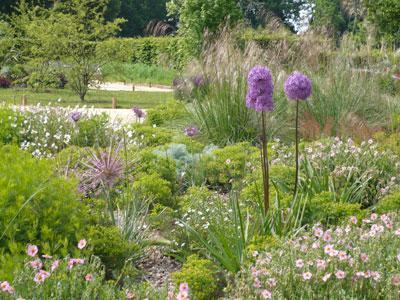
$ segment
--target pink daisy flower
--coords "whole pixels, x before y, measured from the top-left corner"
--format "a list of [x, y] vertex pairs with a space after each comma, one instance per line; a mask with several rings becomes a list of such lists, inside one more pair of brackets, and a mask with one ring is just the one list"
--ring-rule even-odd
[[348, 257], [346, 253], [347, 252], [341, 251], [340, 252], [339, 250], [338, 255], [339, 260], [346, 260]]
[[315, 227], [314, 234], [315, 236], [320, 238], [321, 237], [323, 236], [324, 232], [321, 228], [317, 227], [316, 229]]
[[33, 257], [35, 257], [38, 252], [38, 247], [35, 245], [28, 245], [27, 251], [27, 255]]
[[189, 287], [188, 283], [181, 283], [179, 287], [179, 291], [183, 293], [189, 293]]
[[91, 281], [93, 280], [93, 275], [92, 274], [88, 274], [85, 276], [85, 280], [90, 282]]
[[51, 266], [51, 270], [52, 272], [58, 268], [60, 261], [59, 260], [55, 260], [52, 264]]
[[360, 259], [364, 262], [368, 261], [369, 258], [367, 254], [365, 253], [361, 253], [360, 255]]
[[263, 299], [272, 299], [272, 293], [269, 291], [265, 289], [263, 291], [262, 289], [261, 295]]
[[37, 260], [32, 261], [29, 263], [32, 268], [37, 270], [41, 269], [43, 265], [40, 259], [35, 259]]
[[353, 216], [350, 217], [350, 222], [353, 224], [357, 224], [358, 222], [358, 221], [357, 217]]
[[326, 242], [330, 242], [332, 239], [331, 233], [330, 231], [326, 231], [323, 236], [323, 240]]
[[312, 273], [310, 272], [305, 272], [302, 274], [303, 280], [304, 280], [306, 281], [311, 279], [312, 277]]
[[400, 286], [400, 275], [394, 275], [392, 278], [392, 284], [396, 286]]
[[325, 260], [319, 259], [316, 260], [316, 265], [318, 269], [322, 270], [326, 268], [327, 264]]
[[78, 243], [77, 247], [81, 250], [86, 247], [87, 243], [86, 239], [81, 239]]
[[346, 273], [345, 272], [341, 270], [337, 270], [335, 273], [335, 275], [337, 279], [344, 279], [346, 277]]
[[0, 287], [3, 292], [11, 294], [15, 291], [14, 290], [11, 285], [10, 285], [8, 281], [2, 281], [4, 282], [0, 283]]
[[298, 259], [297, 261], [296, 259], [296, 267], [298, 268], [302, 268], [304, 265], [304, 261], [302, 259]]

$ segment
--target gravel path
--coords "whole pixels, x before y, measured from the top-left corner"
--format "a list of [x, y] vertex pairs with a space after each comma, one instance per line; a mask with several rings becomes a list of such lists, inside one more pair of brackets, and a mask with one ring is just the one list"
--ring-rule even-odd
[[90, 89], [96, 89], [110, 91], [129, 91], [152, 92], [172, 92], [173, 90], [171, 87], [158, 85], [149, 86], [143, 85], [135, 85], [131, 83], [117, 82], [104, 82], [106, 83], [102, 83], [95, 86], [90, 87]]

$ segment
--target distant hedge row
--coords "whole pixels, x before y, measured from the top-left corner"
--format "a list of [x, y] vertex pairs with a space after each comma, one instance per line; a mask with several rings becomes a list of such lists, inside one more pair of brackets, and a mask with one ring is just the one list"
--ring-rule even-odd
[[142, 63], [150, 65], [162, 65], [177, 69], [183, 68], [188, 58], [187, 54], [182, 49], [179, 45], [182, 39], [175, 37], [144, 37], [142, 38], [116, 38], [105, 41], [98, 45], [98, 50], [101, 53], [110, 53], [115, 59], [115, 61], [138, 63]]
[[[190, 59], [189, 55], [182, 46], [183, 39], [178, 37], [145, 37], [141, 38], [116, 38], [105, 41], [98, 45], [98, 52], [111, 54], [115, 61], [138, 63], [142, 63], [150, 65], [161, 65], [176, 69], [182, 69]], [[306, 48], [315, 46], [315, 44], [321, 45], [326, 42], [321, 36], [320, 41], [315, 36], [311, 40], [303, 37], [286, 32], [268, 33], [250, 30], [240, 33], [236, 39], [239, 47], [243, 47], [250, 42], [254, 42], [259, 46], [266, 49], [280, 47], [290, 49], [293, 55], [298, 55], [302, 52], [307, 51]], [[354, 66], [362, 67], [384, 61], [395, 66], [400, 60], [399, 55], [395, 55], [389, 51], [383, 53], [378, 50], [367, 53], [358, 51], [350, 53], [344, 55], [353, 62]], [[329, 51], [323, 50], [316, 59], [318, 64], [325, 64], [329, 59], [338, 55], [335, 50]], [[292, 62], [288, 59], [288, 65]]]

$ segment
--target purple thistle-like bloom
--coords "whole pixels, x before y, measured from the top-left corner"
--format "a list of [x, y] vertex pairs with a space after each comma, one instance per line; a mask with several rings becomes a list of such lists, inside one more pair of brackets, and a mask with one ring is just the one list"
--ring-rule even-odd
[[70, 119], [75, 122], [78, 122], [80, 120], [81, 116], [81, 112], [77, 111], [75, 111], [70, 114]]
[[311, 95], [312, 91], [312, 83], [310, 79], [305, 75], [297, 71], [295, 71], [288, 77], [284, 85], [284, 90], [287, 97], [292, 100], [306, 100]]
[[246, 98], [246, 106], [259, 112], [264, 111], [273, 111], [274, 107], [273, 97], [274, 87], [273, 79], [269, 69], [267, 67], [259, 66], [254, 66], [250, 71], [248, 75], [248, 92]]
[[199, 130], [196, 126], [192, 125], [187, 127], [184, 129], [185, 134], [189, 137], [193, 137], [199, 134]]
[[90, 158], [85, 162], [82, 163], [86, 168], [85, 172], [81, 176], [81, 186], [77, 189], [82, 192], [87, 192], [96, 190], [103, 186], [109, 189], [113, 187], [116, 182], [120, 179], [123, 173], [123, 164], [121, 160], [118, 156], [118, 149], [113, 153], [111, 148], [106, 152], [92, 152]]
[[141, 109], [137, 107], [134, 107], [132, 110], [136, 116], [136, 117], [140, 119], [144, 117], [145, 116], [145, 112]]
[[191, 79], [194, 85], [198, 88], [204, 85], [205, 84], [205, 80], [203, 75], [196, 75], [197, 76], [193, 76]]

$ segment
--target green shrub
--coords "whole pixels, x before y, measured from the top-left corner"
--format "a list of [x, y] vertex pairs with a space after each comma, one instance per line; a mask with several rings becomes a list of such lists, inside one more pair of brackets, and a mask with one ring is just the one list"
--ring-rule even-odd
[[19, 133], [23, 119], [22, 115], [18, 112], [6, 107], [0, 107], [0, 144], [19, 143], [20, 141], [20, 133]]
[[187, 259], [183, 266], [181, 271], [173, 273], [172, 276], [173, 280], [177, 286], [182, 283], [187, 283], [189, 286], [191, 294], [195, 300], [202, 300], [213, 299], [217, 290], [218, 286], [217, 272], [212, 261], [205, 259], [203, 259], [196, 255], [190, 255]]
[[155, 204], [149, 215], [149, 221], [153, 228], [163, 233], [163, 236], [168, 236], [171, 232], [173, 230], [176, 219], [176, 214], [174, 210], [172, 208], [164, 206], [160, 204]]
[[171, 158], [167, 157], [163, 157], [155, 153], [156, 148], [149, 147], [143, 150], [138, 153], [139, 162], [138, 164], [137, 173], [158, 174], [161, 178], [171, 183], [171, 187], [175, 187], [177, 175], [176, 170], [176, 162]]
[[[275, 199], [276, 193], [275, 183], [280, 193], [282, 193], [281, 197], [279, 198], [281, 207], [288, 207], [289, 204], [292, 198], [292, 192], [294, 188], [295, 168], [290, 166], [282, 165], [270, 165], [270, 178], [271, 182], [270, 187], [270, 199]], [[263, 200], [263, 187], [262, 174], [260, 168], [258, 168], [252, 172], [247, 173], [244, 182], [245, 185], [241, 192], [240, 197], [245, 201], [252, 203]], [[274, 182], [275, 184], [271, 184]]]
[[165, 128], [161, 128], [140, 124], [135, 124], [128, 128], [132, 133], [133, 142], [140, 146], [145, 147], [154, 146], [158, 146], [166, 144], [172, 142], [173, 136], [172, 131]]
[[175, 100], [173, 100], [163, 104], [159, 105], [149, 110], [148, 109], [146, 123], [150, 125], [155, 125], [159, 126], [164, 124], [168, 122], [174, 121], [178, 119], [182, 119], [186, 114], [186, 108], [182, 103]]
[[[54, 176], [52, 162], [44, 159], [40, 160], [33, 158], [30, 154], [23, 151], [14, 146], [2, 146], [0, 150], [0, 216], [0, 234], [5, 234], [0, 240], [0, 251], [4, 254], [9, 254], [13, 256], [17, 256], [26, 250], [26, 245], [30, 243], [38, 245], [43, 253], [64, 255], [76, 249], [77, 240], [81, 238], [86, 227], [87, 213], [83, 204], [77, 198], [77, 183], [73, 180]], [[4, 270], [1, 265], [0, 270]]]
[[152, 200], [154, 204], [158, 203], [170, 207], [174, 207], [175, 203], [172, 192], [171, 187], [171, 183], [166, 180], [161, 178], [157, 173], [150, 174], [146, 174], [142, 173], [137, 175], [137, 178], [133, 184], [133, 189], [138, 192], [141, 197]]
[[99, 147], [105, 147], [109, 145], [110, 141], [110, 136], [111, 132], [108, 130], [109, 122], [109, 118], [107, 114], [103, 113], [98, 115], [95, 115], [89, 118], [84, 118], [80, 119], [77, 123], [78, 128], [78, 132], [72, 141], [72, 144], [82, 147], [90, 147], [94, 146]]
[[69, 175], [78, 169], [80, 165], [80, 161], [84, 158], [90, 153], [89, 150], [91, 148], [83, 148], [76, 146], [70, 146], [57, 153], [54, 160], [56, 165], [57, 173], [64, 175]]
[[[385, 150], [390, 150], [397, 155], [400, 156], [400, 133], [396, 133], [388, 134], [388, 135], [384, 132], [379, 132], [373, 136], [377, 140], [378, 144], [379, 142], [380, 150], [384, 151]], [[399, 120], [400, 122], [400, 117]]]
[[247, 162], [256, 162], [259, 158], [259, 150], [255, 147], [251, 146], [251, 144], [246, 142], [235, 144], [221, 149], [217, 149], [213, 151], [213, 158], [208, 159], [206, 164], [207, 172], [207, 180], [212, 185], [227, 185], [231, 180], [235, 180], [243, 178], [248, 168], [246, 165]]
[[331, 225], [334, 224], [338, 224], [342, 221], [347, 219], [351, 216], [358, 215], [362, 215], [361, 205], [357, 203], [353, 204], [344, 202], [337, 202], [333, 200], [333, 195], [328, 192], [323, 192], [323, 193], [316, 195], [310, 199], [307, 205], [303, 221], [304, 224], [312, 224], [318, 222]]
[[386, 196], [377, 203], [375, 207], [376, 212], [381, 214], [399, 210], [400, 208], [400, 191], [398, 190], [394, 192], [393, 193]]
[[178, 199], [179, 205], [184, 212], [188, 210], [189, 208], [197, 206], [192, 204], [198, 203], [200, 204], [202, 203], [206, 203], [207, 199], [208, 199], [212, 196], [212, 192], [206, 187], [202, 186], [203, 187], [194, 186], [189, 188], [188, 189], [185, 194]]
[[181, 69], [184, 65], [188, 57], [187, 53], [182, 48], [180, 45], [180, 39], [173, 37], [145, 37], [143, 38], [126, 38], [110, 39], [98, 44], [98, 51], [114, 57], [116, 61], [124, 62], [141, 63], [149, 65], [162, 65], [171, 67], [177, 69]]
[[138, 250], [138, 246], [135, 244], [124, 240], [119, 229], [114, 226], [94, 226], [89, 228], [87, 238], [90, 247], [93, 252], [93, 254], [99, 257], [104, 265], [106, 270], [106, 278], [115, 278], [119, 271], [121, 271], [124, 266], [127, 259], [135, 255], [136, 250]]

